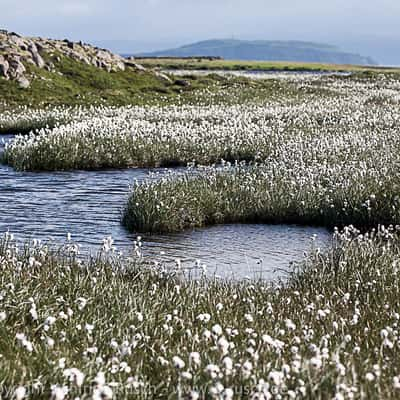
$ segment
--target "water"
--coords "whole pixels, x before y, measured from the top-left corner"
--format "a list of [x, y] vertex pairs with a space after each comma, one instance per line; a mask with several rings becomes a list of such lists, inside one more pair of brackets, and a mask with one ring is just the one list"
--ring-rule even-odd
[[304, 81], [317, 80], [325, 76], [347, 76], [351, 75], [351, 72], [325, 71], [273, 71], [253, 70], [249, 71], [207, 70], [163, 70], [164, 73], [177, 76], [193, 75], [202, 76], [213, 74], [224, 76], [246, 77], [246, 78], [263, 80], [268, 79], [275, 79], [295, 81]]
[[[74, 241], [82, 245], [82, 252], [95, 252], [100, 248], [103, 237], [112, 236], [117, 247], [127, 253], [131, 251], [137, 235], [129, 233], [120, 223], [121, 212], [129, 193], [130, 186], [135, 179], [139, 181], [149, 178], [149, 171], [144, 169], [109, 170], [103, 171], [75, 171], [43, 173], [17, 172], [6, 166], [0, 164], [0, 233], [9, 230], [20, 240], [29, 240], [35, 238], [61, 243], [65, 241], [68, 232], [70, 232]], [[207, 274], [240, 279], [246, 277], [254, 278], [273, 279], [284, 276], [290, 268], [290, 263], [301, 260], [306, 252], [313, 246], [324, 247], [328, 244], [331, 236], [325, 229], [298, 226], [276, 225], [251, 225], [228, 225], [218, 226], [170, 235], [143, 237], [143, 255], [175, 266], [175, 260], [180, 259], [184, 268], [192, 268], [198, 260], [207, 266]], [[317, 240], [312, 243], [312, 235], [317, 235]], [[166, 173], [166, 170], [156, 170], [158, 174]], [[2, 135], [7, 141], [12, 137]]]

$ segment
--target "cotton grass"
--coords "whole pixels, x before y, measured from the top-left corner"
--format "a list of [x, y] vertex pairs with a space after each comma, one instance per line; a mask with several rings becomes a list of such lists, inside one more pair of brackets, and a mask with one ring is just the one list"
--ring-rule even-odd
[[336, 235], [333, 249], [325, 255], [313, 252], [298, 271], [294, 271], [287, 283], [275, 288], [264, 282], [237, 282], [206, 280], [191, 281], [177, 277], [165, 270], [150, 268], [140, 260], [117, 257], [111, 252], [100, 254], [91, 260], [80, 260], [66, 248], [54, 249], [39, 243], [21, 246], [7, 235], [0, 243], [1, 292], [0, 309], [4, 316], [0, 323], [0, 377], [4, 390], [22, 399], [25, 395], [58, 398], [151, 398], [171, 395], [183, 398], [277, 398], [278, 394], [290, 398], [398, 398], [400, 372], [397, 357], [400, 342], [398, 331], [400, 305], [399, 258], [400, 244], [396, 228], [383, 228], [364, 236], [351, 227]]

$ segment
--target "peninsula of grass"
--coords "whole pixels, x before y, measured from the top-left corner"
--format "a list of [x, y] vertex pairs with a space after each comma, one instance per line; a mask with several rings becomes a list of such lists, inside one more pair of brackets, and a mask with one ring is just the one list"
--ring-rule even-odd
[[296, 164], [285, 167], [283, 163], [276, 161], [268, 165], [229, 167], [222, 170], [210, 168], [194, 176], [190, 173], [135, 185], [129, 198], [123, 214], [122, 222], [131, 232], [164, 233], [177, 232], [210, 225], [237, 223], [294, 224], [322, 226], [332, 228], [353, 224], [359, 228], [368, 229], [379, 224], [400, 224], [400, 210], [399, 205], [400, 181], [393, 168], [384, 168], [381, 173], [374, 169], [362, 169], [363, 162], [356, 163], [347, 168], [345, 162], [336, 165], [326, 171], [315, 165], [306, 167]]
[[104, 253], [91, 261], [79, 260], [74, 243], [67, 243], [62, 249], [54, 250], [45, 245], [18, 246], [9, 236], [0, 242], [1, 295], [0, 302], [0, 380], [3, 394], [10, 398], [28, 394], [31, 399], [48, 398], [110, 398], [145, 399], [164, 398], [166, 394], [180, 398], [214, 398], [218, 392], [228, 399], [239, 393], [239, 397], [266, 396], [282, 392], [293, 398], [342, 398], [349, 394], [355, 399], [397, 399], [400, 389], [398, 356], [399, 346], [398, 330], [400, 301], [398, 262], [400, 255], [400, 244], [396, 231], [379, 228], [379, 232], [361, 238], [350, 229], [337, 238], [332, 250], [325, 255], [313, 251], [298, 272], [293, 271], [287, 282], [275, 288], [261, 282], [226, 282], [205, 278], [193, 281], [148, 267], [139, 260], [120, 258]]

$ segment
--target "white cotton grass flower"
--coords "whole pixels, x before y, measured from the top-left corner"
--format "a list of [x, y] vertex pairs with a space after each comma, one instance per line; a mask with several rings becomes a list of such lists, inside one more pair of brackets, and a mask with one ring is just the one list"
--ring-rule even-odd
[[51, 399], [54, 400], [64, 400], [66, 397], [69, 391], [67, 386], [63, 386], [53, 385], [51, 389]]
[[188, 400], [198, 400], [200, 399], [200, 395], [199, 392], [195, 391], [196, 390], [191, 390], [187, 396]]
[[215, 324], [212, 328], [211, 330], [213, 334], [217, 336], [221, 336], [223, 332], [223, 331], [222, 327], [218, 324]]
[[25, 387], [24, 386], [20, 386], [15, 389], [14, 396], [15, 400], [23, 400], [27, 395], [27, 391]]
[[393, 388], [396, 390], [400, 390], [400, 376], [397, 376], [393, 377]]
[[223, 356], [227, 354], [229, 350], [230, 344], [224, 337], [220, 337], [217, 342], [218, 349], [219, 349]]
[[85, 308], [88, 302], [88, 300], [86, 298], [80, 297], [79, 298], [78, 297], [76, 301], [78, 304], [78, 310], [81, 311]]
[[175, 356], [172, 358], [172, 362], [175, 368], [179, 369], [183, 369], [185, 367], [185, 363], [179, 356]]
[[373, 382], [375, 379], [375, 375], [373, 373], [369, 372], [368, 371], [365, 375], [365, 379], [369, 382]]
[[217, 365], [213, 364], [208, 364], [205, 369], [205, 372], [212, 378], [210, 379], [215, 379], [218, 377], [219, 377], [220, 372], [220, 368]]
[[227, 356], [223, 358], [222, 363], [225, 373], [225, 375], [231, 375], [233, 371], [233, 360], [229, 357]]
[[183, 371], [181, 374], [182, 379], [190, 381], [188, 380], [192, 380], [193, 376], [192, 373], [191, 373], [188, 371]]
[[24, 348], [29, 352], [33, 352], [33, 346], [32, 342], [29, 341], [25, 335], [26, 334], [21, 333], [17, 333], [16, 335], [16, 339], [19, 341], [23, 348]]
[[253, 364], [249, 361], [245, 361], [242, 366], [242, 373], [244, 377], [246, 379], [250, 377], [253, 369]]
[[321, 369], [321, 368], [323, 364], [321, 357], [317, 356], [316, 357], [312, 357], [309, 361], [309, 365], [313, 368], [317, 370]]
[[201, 357], [199, 352], [191, 352], [189, 355], [189, 359], [190, 363], [192, 366], [197, 368], [198, 367], [201, 365]]
[[63, 375], [68, 378], [69, 381], [78, 387], [80, 387], [84, 384], [85, 374], [80, 371], [79, 369], [75, 368], [69, 368], [71, 369], [66, 369], [63, 371]]
[[96, 386], [101, 387], [105, 385], [106, 381], [105, 375], [104, 372], [100, 371], [99, 371], [93, 381], [93, 382]]
[[98, 387], [94, 389], [92, 399], [95, 400], [111, 400], [113, 397], [113, 391], [111, 387], [106, 385], [100, 387]]
[[55, 340], [53, 338], [49, 337], [47, 337], [46, 340], [46, 344], [49, 348], [53, 348], [55, 344]]
[[235, 394], [233, 389], [229, 388], [225, 388], [222, 394], [222, 399], [225, 400], [230, 400], [234, 399], [234, 394]]
[[268, 375], [268, 379], [272, 382], [272, 384], [278, 387], [280, 387], [282, 384], [284, 379], [284, 375], [283, 372], [273, 370], [275, 371], [270, 371]]
[[113, 244], [114, 244], [114, 241], [111, 236], [108, 237], [103, 239], [103, 251], [106, 253], [110, 252], [114, 252], [116, 248], [115, 247]]

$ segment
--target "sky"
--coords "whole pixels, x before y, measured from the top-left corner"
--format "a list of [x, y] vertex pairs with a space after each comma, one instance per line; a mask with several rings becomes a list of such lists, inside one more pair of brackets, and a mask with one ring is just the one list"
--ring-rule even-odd
[[224, 38], [277, 40], [304, 40], [322, 42], [340, 46], [344, 50], [351, 51], [375, 58], [380, 63], [390, 65], [400, 65], [400, 0], [238, 0], [56, 0], [0, 0], [0, 27], [26, 35], [38, 36], [85, 41], [105, 45], [116, 51], [133, 53], [167, 48], [207, 39]]

